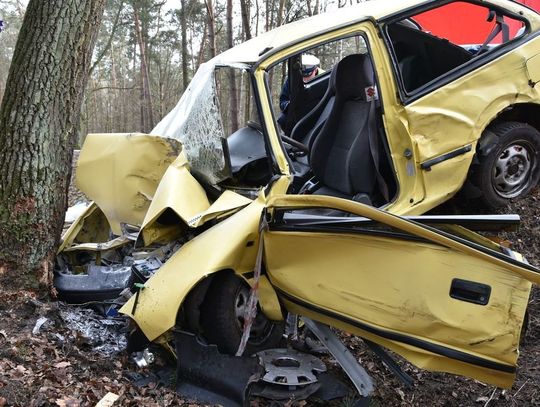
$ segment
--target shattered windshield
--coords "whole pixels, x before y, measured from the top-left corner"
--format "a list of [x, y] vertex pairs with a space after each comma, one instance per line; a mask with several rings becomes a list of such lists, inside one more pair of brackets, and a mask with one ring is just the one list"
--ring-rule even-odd
[[[183, 146], [183, 150], [190, 164], [192, 172], [198, 175], [211, 184], [216, 184], [230, 177], [230, 170], [224, 148], [224, 142], [234, 129], [227, 123], [230, 116], [230, 106], [223, 103], [223, 92], [230, 94], [233, 90], [241, 107], [243, 81], [232, 82], [231, 75], [216, 75], [216, 70], [225, 69], [236, 72], [234, 76], [248, 76], [246, 70], [249, 66], [239, 65], [232, 67], [219, 67], [211, 61], [201, 65], [175, 108], [162, 119], [152, 131], [152, 134], [179, 140]], [[242, 118], [242, 112], [238, 111], [234, 114]], [[245, 86], [250, 87], [249, 81], [245, 81]], [[225, 77], [229, 80], [221, 80]]]

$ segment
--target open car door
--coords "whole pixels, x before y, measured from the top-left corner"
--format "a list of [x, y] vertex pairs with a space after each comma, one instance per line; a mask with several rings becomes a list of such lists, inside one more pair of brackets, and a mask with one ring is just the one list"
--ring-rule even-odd
[[532, 282], [540, 282], [539, 270], [521, 260], [521, 256], [459, 226], [442, 224], [439, 230], [421, 222], [422, 216], [415, 221], [399, 217], [359, 203], [331, 197], [310, 195], [273, 197], [268, 203], [269, 227], [264, 234], [266, 271], [280, 298], [290, 311], [348, 331], [384, 346], [400, 354], [419, 367], [464, 375], [502, 387], [510, 387], [514, 381], [520, 335]]

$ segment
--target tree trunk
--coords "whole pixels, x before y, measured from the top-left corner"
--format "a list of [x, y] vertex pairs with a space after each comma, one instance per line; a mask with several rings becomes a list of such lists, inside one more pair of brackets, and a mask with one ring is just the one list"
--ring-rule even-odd
[[266, 1], [265, 2], [265, 31], [269, 31], [271, 29], [270, 14], [270, 1], [268, 0]]
[[245, 37], [246, 41], [252, 38], [251, 33], [249, 17], [250, 12], [249, 11], [249, 7], [246, 1], [247, 0], [240, 0], [241, 10], [242, 24]]
[[[230, 94], [231, 124], [230, 135], [238, 129], [238, 108], [237, 89], [235, 75], [235, 70], [231, 69], [228, 69], [229, 80]], [[232, 0], [227, 0], [227, 42], [228, 48], [232, 48], [234, 44], [233, 41], [233, 25], [232, 21], [233, 11], [233, 4]]]
[[186, 4], [185, 0], [181, 0], [181, 10], [180, 14], [181, 32], [181, 49], [182, 71], [182, 75], [183, 91], [185, 91], [189, 84], [188, 59], [187, 36], [186, 10]]
[[205, 46], [207, 39], [208, 26], [208, 22], [209, 21], [205, 20], [205, 24], [203, 30], [203, 35], [200, 47], [198, 54], [197, 63], [196, 69], [200, 68], [199, 67], [204, 61]]
[[207, 10], [208, 28], [208, 34], [209, 48], [210, 58], [216, 57], [216, 47], [215, 24], [215, 17], [213, 5], [213, 0], [205, 0]]
[[118, 6], [118, 10], [115, 17], [112, 28], [111, 28], [109, 37], [105, 46], [101, 52], [95, 59], [89, 70], [89, 75], [90, 77], [94, 69], [98, 66], [105, 56], [109, 50], [112, 44], [114, 38], [117, 34], [117, 31], [120, 21], [121, 12], [125, 3], [122, 0]]
[[280, 0], [279, 2], [279, 6], [277, 20], [277, 27], [281, 26], [283, 23], [284, 16], [282, 15], [284, 14], [285, 0]]
[[147, 60], [146, 51], [146, 42], [143, 35], [141, 27], [138, 9], [134, 6], [134, 14], [135, 30], [140, 52], [141, 91], [141, 131], [148, 133], [154, 127], [152, 103], [150, 89], [150, 84]]
[[259, 27], [260, 9], [259, 0], [255, 0], [256, 9], [255, 12], [256, 19], [255, 26], [255, 30], [256, 36], [259, 32]]
[[39, 290], [43, 293], [52, 285], [52, 266], [62, 227], [67, 201], [67, 191], [70, 179], [73, 148], [77, 136], [84, 90], [93, 49], [106, 0], [80, 0], [76, 2], [65, 0], [30, 0], [16, 46], [0, 111], [0, 223], [0, 286], [5, 288]]

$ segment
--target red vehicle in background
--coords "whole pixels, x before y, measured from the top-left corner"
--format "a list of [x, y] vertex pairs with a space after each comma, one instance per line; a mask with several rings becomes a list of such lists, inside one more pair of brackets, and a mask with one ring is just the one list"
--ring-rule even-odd
[[[501, 44], [504, 34], [513, 39], [522, 27], [521, 22], [517, 20], [503, 19], [495, 13], [486, 14], [485, 9], [474, 4], [463, 2], [456, 2], [447, 5], [446, 7], [438, 8], [420, 14], [414, 17], [415, 22], [419, 24], [423, 30], [439, 37], [448, 39], [452, 43], [463, 46], [475, 46], [482, 45], [490, 35], [494, 36], [485, 44]], [[518, 2], [538, 12], [540, 11], [540, 0], [519, 0]]]

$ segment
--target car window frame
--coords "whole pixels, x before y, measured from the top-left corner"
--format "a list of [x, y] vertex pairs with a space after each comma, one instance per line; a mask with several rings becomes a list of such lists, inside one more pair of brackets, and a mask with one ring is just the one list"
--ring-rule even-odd
[[[289, 54], [285, 57], [273, 63], [266, 68], [267, 73], [268, 72], [278, 65], [297, 55], [307, 52], [321, 46], [334, 42], [358, 36], [362, 38], [366, 44], [367, 54], [372, 55], [371, 48], [368, 42], [365, 30], [358, 29], [351, 33], [340, 36], [333, 37], [324, 41], [304, 47], [299, 51]], [[321, 81], [330, 76], [332, 69], [329, 69], [311, 79], [303, 84], [305, 88], [309, 88], [309, 86]], [[333, 32], [341, 30], [344, 27], [338, 27], [340, 28], [324, 33], [319, 33], [318, 35], [307, 38], [303, 38], [302, 40], [290, 45], [290, 48], [294, 48], [298, 44], [324, 36]], [[367, 20], [361, 20], [351, 25], [353, 26], [359, 24]]]
[[306, 82], [303, 83], [304, 87], [305, 88], [309, 88], [311, 84], [312, 86], [320, 81], [325, 80], [322, 78], [325, 78], [329, 76], [332, 70], [331, 69], [329, 70], [317, 75]]
[[[365, 42], [367, 52], [373, 60], [373, 50], [374, 46], [369, 42], [369, 34], [364, 24], [371, 24], [376, 30], [376, 20], [369, 18], [361, 18], [356, 21], [335, 27], [331, 30], [327, 31], [320, 31], [308, 36], [300, 38], [298, 40], [281, 47], [269, 50], [265, 53], [262, 53], [262, 58], [252, 66], [251, 71], [254, 73], [264, 66], [263, 82], [264, 92], [257, 91], [258, 93], [257, 100], [260, 105], [263, 93], [270, 110], [272, 120], [270, 124], [264, 118], [263, 132], [265, 139], [269, 139], [269, 126], [273, 126], [277, 136], [280, 132], [273, 101], [269, 80], [269, 72], [277, 65], [287, 60], [293, 56], [309, 50], [315, 47], [343, 39], [356, 36], [361, 36]], [[288, 155], [284, 143], [280, 137], [278, 136], [278, 141], [280, 148], [280, 154], [284, 157], [289, 167], [289, 173], [284, 175], [294, 175], [296, 171], [290, 157]], [[375, 83], [380, 90], [380, 75], [375, 71]], [[379, 91], [379, 97], [381, 108], [381, 113], [384, 114], [383, 101]], [[274, 60], [275, 54], [285, 52], [284, 56]], [[271, 146], [273, 161], [276, 162], [276, 153]], [[330, 70], [321, 75], [321, 79], [332, 72]], [[342, 30], [351, 30], [345, 33], [340, 33]], [[273, 59], [271, 63], [266, 62]]]
[[[392, 70], [392, 74], [394, 78], [400, 101], [405, 106], [429, 94], [450, 83], [483, 66], [522, 45], [540, 34], [540, 32], [531, 33], [531, 23], [526, 17], [515, 13], [492, 3], [483, 2], [472, 0], [449, 0], [435, 5], [431, 4], [409, 9], [403, 12], [378, 21], [383, 42], [391, 62]], [[449, 3], [464, 2], [501, 12], [505, 16], [524, 22], [525, 30], [521, 35], [512, 39], [506, 43], [499, 46], [493, 50], [472, 58], [467, 62], [452, 69], [442, 75], [411, 91], [407, 91], [404, 86], [401, 73], [388, 31], [388, 26], [404, 19], [413, 19], [415, 15], [438, 8], [443, 7]]]
[[[366, 48], [369, 52], [369, 48], [367, 45], [366, 39], [364, 36], [357, 34], [345, 36], [344, 37], [336, 38], [331, 41], [326, 42], [318, 44], [302, 52], [308, 51], [308, 52], [318, 47], [320, 47], [333, 42], [341, 41], [360, 36], [364, 41]], [[323, 79], [321, 78], [329, 77], [332, 71], [333, 65], [331, 68], [327, 67], [328, 69], [310, 79], [306, 82], [304, 82], [304, 88], [309, 88], [309, 85], [314, 84]]]

